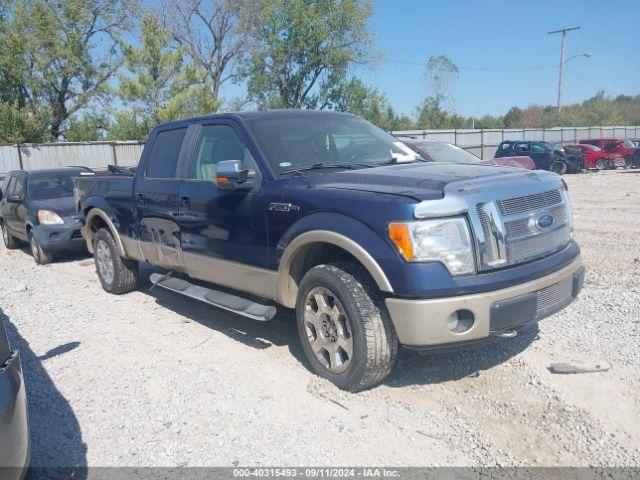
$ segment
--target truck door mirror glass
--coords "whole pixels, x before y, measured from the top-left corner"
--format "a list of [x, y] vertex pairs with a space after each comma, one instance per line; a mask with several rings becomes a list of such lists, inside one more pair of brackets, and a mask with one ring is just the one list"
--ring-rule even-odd
[[251, 185], [246, 185], [247, 180], [256, 174], [251, 175], [251, 171], [247, 169], [243, 169], [242, 160], [225, 160], [219, 162], [217, 165], [217, 176], [216, 178], [219, 190], [237, 190], [250, 189]]

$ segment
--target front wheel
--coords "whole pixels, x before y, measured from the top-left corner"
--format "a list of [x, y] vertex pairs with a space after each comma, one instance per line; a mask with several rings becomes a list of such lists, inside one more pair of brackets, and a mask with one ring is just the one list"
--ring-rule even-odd
[[305, 274], [300, 284], [296, 305], [296, 317], [299, 336], [308, 364], [315, 373], [329, 380], [342, 389], [354, 392], [365, 389], [382, 381], [391, 371], [397, 355], [398, 343], [390, 318], [376, 285], [362, 268], [351, 262], [337, 262], [331, 264], [315, 266]]
[[564, 175], [567, 171], [567, 164], [564, 162], [559, 160], [555, 160], [550, 166], [550, 171], [559, 175]]
[[2, 234], [5, 247], [9, 250], [13, 250], [19, 248], [19, 243], [17, 239], [11, 235], [7, 227], [4, 222], [0, 222], [0, 227], [2, 230]]
[[607, 167], [607, 160], [604, 158], [600, 158], [596, 160], [595, 165], [596, 169], [600, 171], [606, 169]]
[[110, 232], [105, 229], [101, 229], [95, 234], [94, 241], [94, 260], [99, 279], [104, 290], [110, 293], [119, 295], [133, 291], [137, 287], [138, 269], [138, 264], [136, 261], [124, 259], [120, 257], [118, 249], [114, 239]]
[[45, 265], [51, 263], [53, 260], [53, 253], [50, 251], [44, 249], [40, 244], [35, 234], [32, 231], [29, 235], [29, 243], [32, 256], [37, 265]]

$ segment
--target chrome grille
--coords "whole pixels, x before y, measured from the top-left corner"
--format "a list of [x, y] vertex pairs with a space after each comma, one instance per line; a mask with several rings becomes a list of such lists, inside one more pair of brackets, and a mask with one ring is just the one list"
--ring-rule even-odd
[[562, 228], [549, 232], [539, 234], [507, 245], [507, 256], [510, 264], [519, 263], [530, 259], [535, 258], [554, 251], [565, 245], [569, 239], [569, 226], [564, 226]]
[[563, 203], [562, 202], [562, 197], [558, 189], [529, 195], [498, 201], [498, 206], [502, 215], [512, 215], [528, 211], [531, 211]]
[[[505, 221], [505, 226], [507, 237], [518, 237], [532, 234], [529, 224], [530, 216], [511, 221]], [[564, 206], [560, 205], [550, 209], [549, 212], [554, 216], [554, 224], [558, 226], [566, 224], [566, 212]]]
[[573, 284], [573, 277], [570, 277], [556, 284], [550, 286], [537, 292], [537, 300], [536, 309], [538, 313], [542, 310], [552, 307], [565, 301], [572, 296]]
[[[504, 265], [512, 265], [539, 258], [559, 250], [570, 241], [570, 229], [568, 221], [568, 211], [564, 203], [564, 198], [560, 190], [550, 190], [543, 192], [491, 202], [479, 203], [475, 206], [479, 222], [478, 226], [482, 229], [481, 238], [478, 242], [479, 270], [486, 270]], [[552, 214], [554, 221], [552, 226], [546, 230], [536, 227], [536, 221], [539, 216], [547, 213]]]

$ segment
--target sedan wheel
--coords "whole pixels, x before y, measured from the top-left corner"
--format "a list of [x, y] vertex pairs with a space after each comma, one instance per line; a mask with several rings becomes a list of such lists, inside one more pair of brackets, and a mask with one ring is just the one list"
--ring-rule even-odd
[[343, 306], [335, 294], [327, 288], [318, 286], [314, 288], [308, 293], [305, 303], [304, 320], [305, 330], [309, 344], [317, 359], [326, 369], [335, 374], [343, 373], [350, 366], [353, 355], [353, 337], [350, 323]]
[[596, 159], [595, 166], [597, 170], [602, 170], [606, 169], [607, 165], [607, 163], [606, 159], [602, 158]]
[[49, 251], [43, 249], [39, 243], [35, 234], [31, 233], [29, 236], [29, 242], [31, 253], [36, 263], [40, 265], [45, 265], [51, 263], [53, 260], [53, 254]]

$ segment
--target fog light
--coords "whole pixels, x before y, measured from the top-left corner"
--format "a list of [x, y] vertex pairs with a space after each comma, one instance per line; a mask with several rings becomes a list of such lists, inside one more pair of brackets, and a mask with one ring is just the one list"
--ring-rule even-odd
[[457, 310], [450, 315], [447, 320], [447, 328], [452, 332], [457, 334], [464, 333], [471, 329], [474, 323], [474, 315], [471, 311], [467, 310]]

